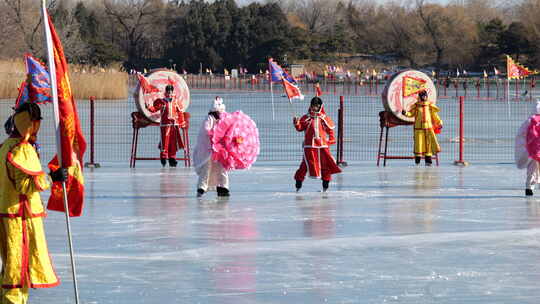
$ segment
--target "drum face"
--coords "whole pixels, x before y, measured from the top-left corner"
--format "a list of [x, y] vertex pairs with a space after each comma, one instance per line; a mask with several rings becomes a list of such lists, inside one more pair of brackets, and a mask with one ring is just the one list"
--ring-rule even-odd
[[190, 103], [190, 95], [188, 86], [183, 77], [173, 71], [163, 69], [151, 70], [150, 73], [145, 76], [149, 83], [159, 89], [159, 92], [146, 94], [143, 94], [142, 88], [138, 87], [135, 91], [134, 96], [135, 101], [138, 111], [151, 121], [156, 123], [160, 123], [160, 112], [152, 113], [146, 109], [145, 104], [152, 105], [156, 99], [164, 97], [165, 88], [168, 84], [172, 84], [174, 87], [174, 98], [173, 103], [179, 104], [181, 111], [186, 111]]
[[405, 122], [414, 122], [414, 117], [407, 117], [401, 114], [402, 109], [409, 110], [416, 101], [418, 94], [413, 94], [409, 96], [404, 96], [403, 89], [403, 85], [406, 78], [421, 82], [425, 81], [425, 87], [428, 93], [428, 100], [435, 104], [437, 100], [437, 94], [435, 85], [429, 76], [417, 70], [406, 70], [404, 71], [400, 71], [394, 74], [387, 83], [382, 94], [382, 102], [385, 110], [392, 113], [398, 119]]

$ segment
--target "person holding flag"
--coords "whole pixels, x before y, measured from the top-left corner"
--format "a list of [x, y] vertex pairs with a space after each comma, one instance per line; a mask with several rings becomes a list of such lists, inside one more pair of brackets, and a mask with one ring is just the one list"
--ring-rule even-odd
[[308, 113], [299, 118], [293, 116], [293, 122], [295, 129], [299, 132], [304, 132], [303, 148], [304, 152], [303, 159], [299, 168], [294, 175], [296, 191], [300, 191], [307, 172], [311, 178], [322, 179], [322, 187], [324, 193], [328, 189], [332, 174], [340, 173], [341, 171], [329, 150], [329, 146], [336, 143], [334, 132], [335, 125], [331, 118], [326, 115], [323, 105], [323, 100], [319, 97], [314, 97], [311, 101]]
[[67, 179], [54, 182], [51, 188], [51, 195], [48, 200], [47, 209], [65, 213], [66, 225], [75, 298], [75, 302], [79, 304], [79, 299], [75, 264], [70, 222], [70, 217], [82, 216], [84, 203], [84, 177], [82, 173], [82, 164], [86, 147], [86, 141], [83, 134], [74, 97], [72, 93], [68, 70], [68, 66], [61, 41], [56, 31], [52, 20], [47, 11], [46, 1], [42, 0], [42, 22], [44, 26], [45, 42], [48, 66], [48, 70], [50, 74], [51, 92], [54, 114], [54, 120], [57, 148], [57, 153], [47, 166], [54, 172], [61, 168], [67, 172]]
[[414, 128], [414, 146], [415, 164], [417, 165], [421, 162], [421, 157], [424, 156], [426, 166], [432, 166], [432, 155], [440, 152], [441, 150], [436, 137], [442, 128], [442, 121], [438, 115], [439, 109], [436, 105], [428, 101], [428, 94], [426, 90], [423, 90], [418, 93], [418, 100], [409, 111], [402, 110], [402, 114], [408, 117], [415, 117]]
[[[0, 147], [0, 222], [0, 254], [2, 261], [0, 303], [13, 304], [23, 304], [27, 302], [29, 288], [45, 288], [58, 286], [60, 282], [56, 275], [48, 252], [42, 219], [46, 214], [39, 193], [49, 188], [50, 184], [48, 177], [42, 170], [38, 154], [33, 144], [35, 142], [42, 118], [39, 106], [34, 103], [26, 102], [17, 107], [11, 119], [14, 125], [8, 137]], [[51, 173], [52, 180], [56, 182], [63, 182], [67, 180], [67, 169], [60, 169]]]

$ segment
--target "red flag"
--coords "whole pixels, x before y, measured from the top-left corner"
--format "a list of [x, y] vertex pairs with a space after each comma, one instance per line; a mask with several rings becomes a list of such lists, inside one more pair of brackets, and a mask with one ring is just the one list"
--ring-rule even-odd
[[139, 84], [142, 89], [144, 94], [147, 94], [155, 92], [159, 92], [159, 89], [153, 85], [151, 85], [148, 81], [141, 73], [137, 73], [137, 77], [139, 82]]
[[293, 84], [283, 77], [282, 80], [283, 85], [285, 92], [287, 95], [289, 100], [296, 98], [301, 99], [303, 100], [304, 98], [299, 89], [296, 85]]
[[509, 79], [513, 79], [523, 77], [525, 77], [531, 74], [535, 74], [538, 72], [534, 71], [531, 71], [527, 68], [513, 61], [511, 57], [507, 55], [507, 78]]
[[319, 83], [316, 83], [315, 86], [315, 96], [317, 96], [318, 97], [323, 95], [323, 92], [322, 91]]
[[[49, 58], [49, 66], [54, 64], [56, 73], [56, 79], [57, 99], [52, 102], [57, 103], [59, 120], [59, 130], [57, 142], [60, 144], [61, 158], [61, 166], [68, 169], [68, 179], [66, 182], [66, 187], [70, 216], [81, 216], [84, 199], [84, 179], [82, 173], [82, 166], [83, 158], [86, 148], [86, 142], [81, 128], [76, 105], [71, 89], [68, 73], [68, 66], [60, 39], [55, 30], [52, 20], [46, 11], [47, 21], [45, 25], [47, 34], [50, 32], [50, 39], [47, 35], [47, 49], [53, 54], [53, 58]], [[63, 201], [63, 191], [61, 182], [54, 182], [51, 191], [51, 195], [49, 199], [47, 208], [50, 210], [65, 212]], [[54, 171], [59, 168], [58, 155], [56, 155], [49, 164], [49, 168]]]

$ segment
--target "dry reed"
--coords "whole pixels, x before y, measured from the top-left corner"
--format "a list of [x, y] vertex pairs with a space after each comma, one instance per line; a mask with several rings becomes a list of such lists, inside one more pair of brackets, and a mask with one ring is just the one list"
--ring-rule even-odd
[[[69, 65], [70, 72], [69, 74], [73, 93], [76, 99], [88, 99], [92, 96], [96, 97], [96, 100], [111, 99], [127, 99], [127, 84], [128, 74], [122, 71], [119, 67], [105, 68], [75, 65]], [[22, 60], [2, 60], [0, 63], [0, 98], [5, 99], [12, 98], [16, 98], [18, 94], [18, 89], [21, 83], [25, 78], [25, 68]]]

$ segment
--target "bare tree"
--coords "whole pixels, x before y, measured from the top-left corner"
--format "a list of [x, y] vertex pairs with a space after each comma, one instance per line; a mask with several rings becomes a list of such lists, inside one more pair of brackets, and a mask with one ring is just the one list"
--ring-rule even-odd
[[58, 34], [59, 35], [63, 45], [65, 54], [68, 60], [72, 62], [79, 62], [84, 61], [88, 54], [88, 49], [86, 43], [81, 38], [80, 29], [80, 25], [74, 15], [70, 0], [58, 0], [56, 6], [50, 9], [49, 14], [53, 14], [53, 21]]
[[158, 20], [165, 4], [159, 0], [104, 0], [104, 6], [106, 14], [112, 18], [115, 24], [119, 26], [124, 36], [124, 42], [123, 46], [128, 56], [128, 61], [133, 62], [141, 56], [138, 47], [140, 43], [144, 41], [145, 36], [147, 36]]
[[533, 48], [537, 51], [532, 54], [533, 63], [540, 64], [540, 21], [538, 17], [540, 13], [540, 0], [525, 0], [518, 8], [518, 18], [526, 28], [528, 33], [530, 33], [530, 40], [533, 44]]
[[476, 22], [480, 22], [485, 23], [493, 19], [498, 18], [502, 20], [504, 19], [504, 17], [501, 10], [497, 10], [495, 0], [469, 0], [464, 6], [466, 15]]
[[284, 10], [289, 13], [293, 13], [299, 17], [302, 22], [306, 25], [306, 30], [310, 33], [321, 33], [334, 25], [335, 10], [339, 1], [333, 0], [282, 0], [278, 2]]
[[[426, 4], [424, 0], [416, 0], [416, 13], [418, 18], [422, 25], [423, 31], [430, 41], [429, 46], [432, 50], [434, 54], [434, 61], [438, 70], [444, 62], [445, 55], [464, 55], [470, 44], [476, 34], [476, 29], [474, 23], [464, 15], [464, 7], [449, 6], [447, 9], [442, 6], [434, 4]], [[467, 37], [470, 35], [474, 37]]]
[[414, 18], [413, 14], [405, 8], [401, 6], [393, 4], [386, 7], [386, 12], [387, 14], [385, 20], [387, 21], [384, 32], [386, 41], [390, 50], [401, 58], [407, 60], [411, 66], [416, 66], [420, 64], [420, 60], [425, 54], [424, 50], [425, 40], [422, 36], [422, 32], [417, 18]]
[[[21, 56], [22, 53], [28, 52], [41, 57], [44, 48], [43, 29], [43, 25], [41, 15], [40, 1], [24, 0], [2, 0], [0, 9], [4, 18], [0, 21], [0, 26], [2, 26], [2, 41], [0, 45], [4, 44], [7, 49], [1, 48], [5, 56], [14, 57]], [[73, 17], [67, 0], [54, 0], [48, 2], [48, 11], [53, 17], [53, 21], [63, 44], [67, 57], [72, 60], [84, 56], [86, 49], [85, 44], [80, 40], [79, 29], [79, 25]], [[58, 19], [53, 15], [58, 12]]]
[[[17, 35], [14, 37], [21, 37], [24, 42], [24, 48], [35, 54], [39, 52], [43, 48], [40, 9], [40, 4], [38, 1], [24, 0], [2, 0], [6, 8], [5, 15], [7, 21], [15, 26], [17, 32], [11, 33]], [[49, 4], [49, 8], [56, 5], [56, 1], [51, 1]]]
[[343, 13], [349, 27], [355, 36], [354, 41], [354, 45], [359, 52], [366, 52], [370, 53], [377, 52], [383, 52], [387, 50], [387, 41], [385, 40], [384, 33], [388, 25], [387, 15], [380, 5], [373, 2], [365, 1], [354, 3], [351, 0]]

